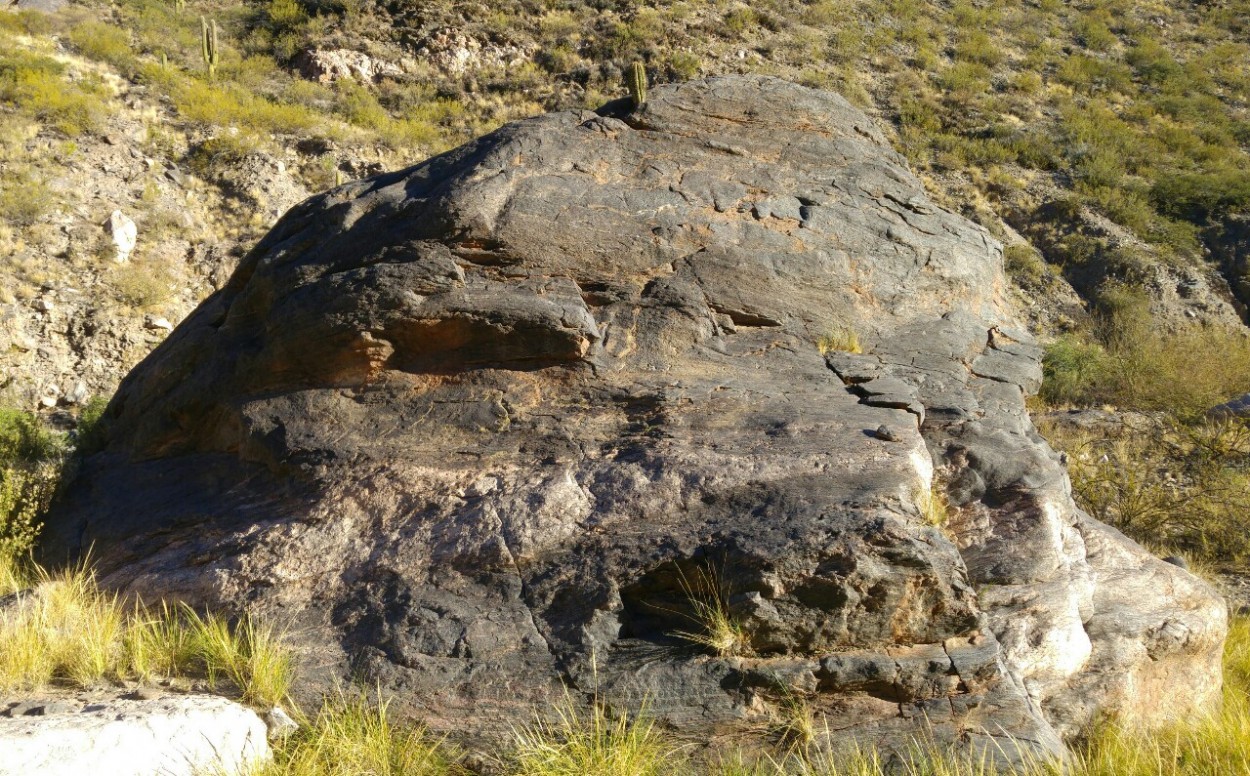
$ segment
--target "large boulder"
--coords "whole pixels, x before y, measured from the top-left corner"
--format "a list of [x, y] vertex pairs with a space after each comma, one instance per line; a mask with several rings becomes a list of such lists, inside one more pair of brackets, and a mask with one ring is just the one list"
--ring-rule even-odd
[[276, 617], [309, 646], [305, 690], [349, 672], [395, 696], [394, 704], [440, 730], [490, 740], [570, 697], [648, 711], [679, 733], [714, 746], [764, 740], [797, 696], [830, 739], [907, 746], [915, 735], [998, 751], [1022, 746], [1049, 754], [1101, 713], [1154, 723], [1193, 712], [1216, 699], [1226, 610], [1208, 586], [1077, 510], [1060, 459], [1033, 430], [1024, 401], [1040, 384], [1039, 350], [1008, 309], [1000, 246], [985, 230], [935, 205], [871, 120], [837, 96], [766, 78], [730, 77], [656, 88], [645, 107], [560, 112], [519, 122], [410, 169], [349, 184], [300, 204], [249, 254], [232, 277], [127, 378], [106, 413], [104, 449], [89, 458], [49, 526], [50, 554], [92, 553], [114, 587]]

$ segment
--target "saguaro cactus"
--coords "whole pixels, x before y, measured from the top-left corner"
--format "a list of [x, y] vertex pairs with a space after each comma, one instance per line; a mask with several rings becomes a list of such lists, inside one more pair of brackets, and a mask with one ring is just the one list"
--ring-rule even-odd
[[647, 77], [643, 62], [635, 61], [631, 66], [628, 72], [627, 79], [627, 86], [635, 108], [641, 107], [646, 102], [647, 82]]
[[219, 63], [218, 32], [216, 20], [208, 21], [201, 15], [202, 47], [202, 53], [210, 79], [215, 78], [216, 70]]

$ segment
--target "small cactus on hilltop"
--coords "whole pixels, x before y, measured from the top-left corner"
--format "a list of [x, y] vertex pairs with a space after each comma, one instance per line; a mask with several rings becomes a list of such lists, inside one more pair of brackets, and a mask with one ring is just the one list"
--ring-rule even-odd
[[215, 78], [217, 67], [219, 63], [218, 32], [216, 20], [208, 21], [201, 15], [202, 53], [210, 79]]
[[173, 5], [176, 13], [180, 15], [185, 9], [185, 0], [172, 0]]
[[629, 69], [627, 77], [627, 86], [635, 108], [639, 108], [646, 102], [647, 90], [647, 75], [642, 62], [635, 61]]

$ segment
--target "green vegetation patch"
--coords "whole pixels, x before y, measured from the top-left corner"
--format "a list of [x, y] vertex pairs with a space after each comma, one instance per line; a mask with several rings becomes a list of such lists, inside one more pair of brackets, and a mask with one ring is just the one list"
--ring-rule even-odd
[[97, 129], [109, 111], [107, 101], [110, 95], [97, 76], [83, 74], [71, 80], [64, 65], [52, 58], [23, 51], [14, 47], [0, 45], [0, 104], [10, 107], [66, 135], [74, 136]]

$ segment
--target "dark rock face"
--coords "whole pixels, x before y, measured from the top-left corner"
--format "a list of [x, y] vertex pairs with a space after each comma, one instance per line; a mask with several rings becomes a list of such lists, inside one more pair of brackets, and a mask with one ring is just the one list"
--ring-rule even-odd
[[[311, 681], [356, 671], [436, 728], [489, 739], [572, 693], [650, 712], [682, 733], [711, 744], [766, 740], [786, 698], [805, 697], [833, 738], [906, 745], [919, 732], [976, 747], [1009, 740], [1049, 753], [1101, 710], [1150, 721], [1192, 711], [1216, 696], [1224, 606], [1196, 577], [1158, 560], [1073, 507], [1062, 465], [1031, 427], [1023, 401], [1040, 383], [1039, 351], [1005, 308], [1000, 246], [980, 228], [935, 206], [871, 122], [839, 97], [770, 79], [725, 78], [654, 89], [649, 104], [630, 115], [565, 112], [522, 121], [422, 165], [327, 192], [292, 210], [209, 300], [127, 379], [107, 412], [107, 447], [89, 460], [51, 527], [55, 552], [93, 551], [115, 586], [292, 619], [310, 651]], [[854, 330], [866, 352], [819, 352], [818, 340]], [[935, 475], [951, 495], [946, 524], [934, 526], [930, 495]], [[735, 625], [717, 653], [707, 611], [720, 611]], [[1163, 686], [1176, 703], [1163, 709], [1152, 696]]]

